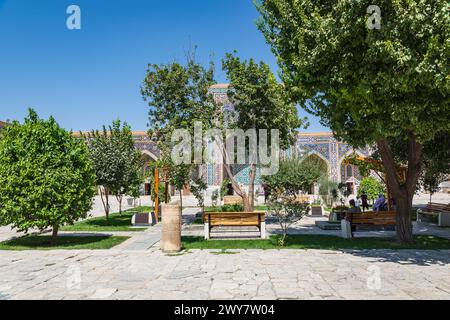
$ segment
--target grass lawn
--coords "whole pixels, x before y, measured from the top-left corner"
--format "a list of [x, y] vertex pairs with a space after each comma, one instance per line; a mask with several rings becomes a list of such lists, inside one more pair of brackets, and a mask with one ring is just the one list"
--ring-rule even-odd
[[137, 207], [137, 208], [124, 211], [121, 215], [117, 213], [110, 214], [108, 222], [105, 216], [97, 217], [78, 222], [71, 226], [66, 226], [60, 229], [62, 231], [84, 231], [103, 232], [126, 231], [143, 231], [147, 228], [133, 228], [131, 224], [131, 220], [134, 212], [149, 212], [153, 209], [150, 207]]
[[278, 236], [273, 236], [269, 239], [261, 240], [206, 240], [202, 237], [182, 237], [182, 244], [184, 249], [282, 249], [318, 249], [327, 250], [350, 249], [423, 249], [429, 250], [450, 249], [450, 240], [442, 238], [427, 236], [420, 236], [416, 237], [416, 243], [412, 245], [401, 245], [395, 242], [395, 239], [366, 238], [344, 239], [339, 237], [329, 236], [299, 235], [292, 235], [287, 237], [287, 245], [284, 247], [278, 247]]
[[99, 237], [58, 237], [58, 242], [56, 246], [50, 246], [50, 236], [25, 236], [23, 237], [6, 241], [0, 243], [0, 250], [14, 250], [18, 251], [23, 250], [76, 250], [87, 249], [92, 250], [105, 249], [109, 249], [129, 239], [128, 237], [109, 236]]

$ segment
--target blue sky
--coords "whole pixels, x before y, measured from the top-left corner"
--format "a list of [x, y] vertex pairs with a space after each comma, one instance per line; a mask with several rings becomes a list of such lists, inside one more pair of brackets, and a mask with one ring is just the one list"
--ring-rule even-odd
[[[240, 57], [266, 61], [276, 71], [276, 60], [254, 22], [259, 16], [251, 0], [113, 0], [0, 0], [0, 120], [22, 120], [31, 106], [43, 117], [54, 116], [63, 127], [74, 130], [87, 130], [98, 128], [118, 118], [128, 122], [134, 130], [145, 130], [147, 125], [147, 105], [142, 99], [139, 89], [148, 63], [165, 63], [175, 60], [184, 61], [184, 52], [192, 45], [198, 45], [197, 56], [199, 61], [207, 63], [212, 53], [217, 67], [217, 81], [223, 82], [227, 81], [220, 69], [220, 61], [226, 52], [237, 50]], [[66, 27], [66, 8], [72, 4], [80, 5], [82, 13], [82, 29], [70, 31]], [[324, 131], [317, 120], [309, 116], [311, 125], [307, 131]], [[302, 110], [300, 116], [307, 115]]]

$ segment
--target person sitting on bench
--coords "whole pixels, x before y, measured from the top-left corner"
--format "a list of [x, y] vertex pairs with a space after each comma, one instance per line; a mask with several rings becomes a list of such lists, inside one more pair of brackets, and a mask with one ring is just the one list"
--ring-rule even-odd
[[348, 220], [349, 215], [347, 214], [353, 213], [362, 213], [361, 208], [357, 206], [355, 200], [354, 201], [353, 199], [349, 201], [350, 206], [350, 210], [349, 208], [346, 213], [347, 213], [346, 218], [344, 219]]
[[386, 206], [386, 200], [383, 194], [379, 194], [379, 196], [376, 201], [373, 207], [374, 212], [386, 211], [385, 210]]

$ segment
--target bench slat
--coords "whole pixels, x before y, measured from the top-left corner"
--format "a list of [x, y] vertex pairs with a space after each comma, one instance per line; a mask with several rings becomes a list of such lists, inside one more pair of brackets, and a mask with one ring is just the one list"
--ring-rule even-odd
[[393, 211], [386, 212], [381, 212], [377, 213], [373, 212], [359, 213], [354, 213], [350, 215], [350, 221], [352, 226], [370, 225], [383, 226], [389, 226], [396, 225], [396, 220], [397, 212]]

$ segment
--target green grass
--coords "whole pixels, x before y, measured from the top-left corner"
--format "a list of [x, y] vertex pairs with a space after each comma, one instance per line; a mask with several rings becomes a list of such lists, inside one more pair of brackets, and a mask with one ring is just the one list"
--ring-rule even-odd
[[61, 231], [78, 231], [102, 232], [139, 231], [143, 231], [147, 228], [133, 228], [131, 224], [131, 220], [134, 212], [149, 212], [153, 209], [150, 207], [137, 207], [137, 208], [124, 211], [121, 215], [117, 213], [110, 214], [108, 221], [105, 216], [93, 218], [78, 222], [73, 225], [61, 228]]
[[50, 243], [51, 236], [25, 236], [23, 237], [6, 241], [0, 243], [0, 250], [13, 250], [17, 251], [26, 250], [76, 250], [87, 249], [92, 250], [109, 249], [129, 239], [128, 237], [108, 236], [101, 236], [93, 237], [95, 236], [77, 237], [58, 237], [58, 242], [56, 246], [51, 246]]
[[429, 236], [419, 236], [415, 237], [416, 243], [411, 245], [403, 245], [396, 243], [394, 239], [387, 238], [383, 239], [377, 238], [366, 238], [344, 239], [339, 237], [331, 236], [297, 235], [292, 235], [287, 237], [287, 243], [285, 247], [279, 247], [278, 242], [279, 236], [273, 236], [268, 239], [262, 240], [205, 240], [201, 237], [182, 237], [183, 249], [220, 249], [224, 250], [231, 249], [316, 249], [327, 250], [350, 249], [360, 250], [363, 249], [416, 249], [431, 250], [450, 249], [450, 240]]

